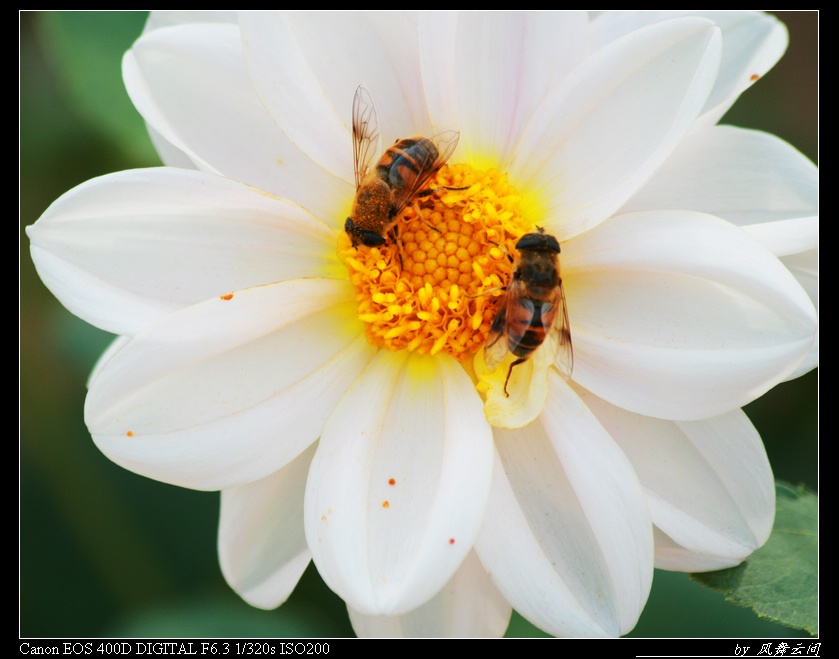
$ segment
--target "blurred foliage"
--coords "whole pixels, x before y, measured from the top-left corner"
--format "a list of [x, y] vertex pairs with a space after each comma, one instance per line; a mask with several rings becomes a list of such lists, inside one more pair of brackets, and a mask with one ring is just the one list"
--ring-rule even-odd
[[[24, 12], [20, 13], [20, 635], [27, 637], [173, 637], [242, 636], [339, 637], [353, 634], [344, 606], [310, 566], [287, 605], [269, 613], [248, 607], [226, 586], [218, 567], [215, 545], [219, 495], [180, 489], [139, 477], [112, 464], [95, 448], [83, 423], [85, 382], [91, 368], [112, 337], [78, 320], [58, 304], [37, 278], [23, 231], [62, 193], [92, 177], [119, 170], [159, 164], [140, 119], [121, 86], [120, 57], [143, 30], [145, 12]], [[818, 14], [811, 12], [779, 12], [792, 33], [790, 51], [772, 71], [745, 93], [724, 122], [773, 131], [814, 160], [817, 156], [817, 54]], [[631, 637], [790, 637], [790, 630], [757, 618], [748, 610], [726, 602], [723, 595], [690, 582], [687, 575], [657, 571], [649, 603]], [[781, 385], [745, 409], [764, 438], [777, 478], [817, 489], [817, 373]], [[544, 635], [516, 615], [509, 636]]]
[[78, 115], [86, 123], [97, 128], [104, 138], [123, 150], [126, 159], [141, 163], [158, 164], [157, 154], [151, 144], [143, 120], [130, 101], [122, 81], [121, 61], [126, 48], [141, 32], [148, 12], [52, 12], [42, 15], [44, 43], [49, 45], [50, 62], [55, 66], [58, 80], [63, 93]]

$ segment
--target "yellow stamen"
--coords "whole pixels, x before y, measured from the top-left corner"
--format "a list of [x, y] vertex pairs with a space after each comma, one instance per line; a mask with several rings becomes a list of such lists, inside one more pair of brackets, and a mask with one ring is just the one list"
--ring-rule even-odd
[[364, 322], [367, 338], [373, 344], [391, 350], [410, 350], [425, 354], [447, 353], [462, 361], [471, 357], [484, 344], [512, 269], [510, 256], [518, 239], [534, 227], [524, 221], [518, 208], [519, 196], [503, 175], [494, 170], [478, 171], [467, 165], [450, 165], [442, 168], [429, 188], [437, 189], [406, 208], [387, 237], [389, 242], [381, 247], [352, 246], [346, 233], [341, 230], [338, 240], [338, 255], [345, 264], [356, 292], [358, 318]]

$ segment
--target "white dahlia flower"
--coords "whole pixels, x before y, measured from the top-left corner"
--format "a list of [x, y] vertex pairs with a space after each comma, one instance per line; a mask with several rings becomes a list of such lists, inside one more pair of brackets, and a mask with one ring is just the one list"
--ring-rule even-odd
[[[767, 540], [774, 515], [774, 480], [760, 438], [740, 408], [779, 383], [817, 366], [816, 310], [802, 283], [817, 269], [816, 168], [787, 144], [762, 132], [715, 125], [740, 94], [781, 58], [787, 33], [775, 19], [759, 13], [388, 13], [155, 14], [122, 63], [125, 83], [167, 167], [120, 172], [88, 181], [59, 198], [29, 230], [32, 256], [42, 280], [70, 312], [119, 337], [92, 374], [84, 417], [96, 444], [111, 460], [141, 475], [188, 488], [221, 491], [220, 563], [229, 585], [254, 607], [274, 608], [286, 600], [310, 560], [347, 606], [358, 635], [494, 636], [505, 633], [512, 607], [545, 632], [563, 636], [618, 636], [632, 630], [649, 595], [654, 566], [692, 572], [736, 565]], [[350, 107], [360, 84], [374, 97], [383, 142], [459, 130], [458, 146], [425, 194], [407, 204], [380, 247], [353, 246], [344, 229], [356, 192]], [[561, 365], [549, 338], [520, 365], [486, 369], [482, 350], [503, 300], [516, 305], [511, 280], [518, 238], [539, 228], [556, 238], [573, 353], [573, 369]], [[519, 287], [520, 323], [542, 338], [526, 288]]]

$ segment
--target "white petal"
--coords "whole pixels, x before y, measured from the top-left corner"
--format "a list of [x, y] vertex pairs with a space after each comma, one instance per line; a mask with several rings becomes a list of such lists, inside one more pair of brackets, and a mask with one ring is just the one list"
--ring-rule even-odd
[[650, 176], [684, 136], [707, 98], [718, 67], [721, 46], [718, 29], [704, 19], [680, 19], [652, 25], [608, 44], [571, 73], [564, 84], [538, 108], [518, 146], [516, 162], [510, 168], [511, 181], [531, 199], [527, 214], [538, 224], [553, 228], [562, 240], [582, 232], [613, 214]]
[[597, 49], [602, 48], [610, 42], [627, 35], [627, 34], [658, 22], [691, 16], [703, 16], [707, 18], [709, 12], [702, 12], [691, 10], [671, 10], [613, 10], [598, 12], [591, 12], [590, 36], [592, 48]]
[[723, 49], [720, 70], [712, 92], [703, 111], [702, 124], [709, 125], [715, 124], [742, 92], [758, 78], [766, 74], [784, 53], [788, 42], [787, 28], [777, 19], [761, 12], [733, 10], [670, 10], [650, 11], [627, 10], [603, 12], [592, 22], [592, 40], [597, 45], [601, 45], [630, 32], [659, 21], [685, 16], [701, 16], [713, 21], [722, 29]]
[[492, 461], [491, 429], [484, 419], [481, 402], [468, 375], [456, 361], [444, 356], [429, 357], [403, 352], [381, 351], [342, 399], [325, 427], [311, 470], [306, 495], [306, 534], [318, 569], [325, 582], [354, 609], [366, 615], [401, 615], [427, 602], [449, 581], [471, 548], [481, 522], [488, 494]]
[[[268, 113], [256, 93], [245, 66], [238, 26], [223, 24], [194, 24], [155, 31], [141, 38], [124, 57], [123, 76], [134, 105], [152, 127], [166, 141], [186, 154], [200, 169], [242, 181], [277, 195], [290, 198], [323, 218], [334, 217], [336, 229], [346, 216], [353, 194], [352, 178], [341, 180], [328, 174], [292, 145]], [[351, 161], [351, 148], [347, 142], [346, 160]]]
[[[819, 248], [817, 247], [805, 252], [784, 257], [780, 260], [796, 278], [810, 298], [817, 312], [819, 308], [819, 265]], [[808, 355], [802, 363], [787, 379], [794, 379], [819, 366], [819, 331], [817, 326], [815, 341]]]
[[[420, 12], [417, 27], [418, 33], [419, 61], [426, 100], [433, 127], [432, 135], [444, 130], [461, 129], [458, 110], [458, 90], [459, 78], [452, 64], [458, 57], [458, 39], [459, 13], [446, 10]], [[467, 140], [466, 134], [461, 134], [461, 140]]]
[[51, 205], [37, 223], [28, 228], [34, 262], [43, 281], [66, 307], [89, 323], [118, 334], [134, 334], [158, 318], [180, 307], [235, 290], [285, 279], [312, 276], [345, 276], [335, 254], [335, 236], [324, 224], [293, 203], [267, 195], [235, 181], [193, 171], [161, 168], [128, 171], [93, 179], [68, 192]]
[[354, 92], [360, 84], [367, 86], [376, 102], [384, 144], [425, 131], [429, 123], [424, 103], [417, 59], [417, 36], [416, 17], [394, 12], [242, 12], [240, 20], [249, 68], [261, 98], [277, 124], [300, 149], [326, 170], [346, 180], [354, 180], [350, 120]]
[[155, 130], [152, 126], [147, 123], [146, 128], [150, 138], [161, 161], [166, 167], [174, 167], [184, 169], [199, 169], [199, 165], [195, 162], [183, 151], [169, 142]]
[[652, 526], [641, 487], [628, 461], [578, 396], [567, 386], [558, 374], [552, 373], [549, 398], [540, 421], [518, 431], [495, 431], [497, 449], [492, 488], [485, 524], [476, 546], [479, 557], [512, 607], [538, 627], [558, 636], [618, 636], [633, 628], [646, 601], [653, 575], [653, 547]]
[[715, 217], [693, 213], [633, 213], [614, 218], [563, 246], [563, 278], [574, 342], [574, 381], [622, 408], [660, 418], [699, 419], [718, 415], [754, 400], [797, 369], [812, 347], [816, 328], [815, 309], [798, 283], [774, 256], [736, 227]]
[[427, 603], [415, 610], [400, 616], [368, 616], [349, 608], [350, 619], [358, 637], [450, 638], [502, 637], [508, 627], [512, 609], [494, 585], [474, 552], [469, 553], [461, 566], [445, 587]]
[[817, 216], [812, 216], [786, 220], [781, 220], [769, 223], [754, 224], [743, 227], [744, 231], [760, 242], [775, 255], [779, 256], [796, 255], [814, 250], [819, 244], [819, 220]]
[[587, 392], [581, 392], [582, 397], [630, 460], [648, 496], [653, 522], [671, 541], [662, 546], [656, 545], [656, 567], [669, 570], [696, 571], [725, 568], [738, 564], [766, 541], [772, 528], [775, 500], [773, 475], [760, 436], [744, 413], [739, 409], [711, 419], [688, 422], [677, 422], [644, 417], [615, 407]]
[[137, 473], [177, 485], [199, 489], [223, 489], [257, 480], [281, 468], [316, 440], [336, 402], [371, 357], [375, 349], [366, 342], [356, 320], [352, 289], [347, 282], [312, 278], [279, 283], [238, 292], [175, 312], [136, 337], [105, 364], [90, 387], [86, 405], [86, 422], [98, 447], [113, 461]]
[[709, 98], [698, 123], [707, 126], [717, 123], [742, 93], [768, 72], [785, 53], [789, 39], [787, 29], [776, 17], [761, 13], [718, 10], [712, 13], [705, 14], [720, 26], [723, 32], [723, 55], [720, 70], [714, 90]]
[[152, 10], [145, 28], [146, 31], [183, 24], [208, 22], [213, 23], [226, 23], [237, 24], [237, 12], [229, 10]]
[[657, 210], [691, 210], [712, 214], [742, 226], [752, 226], [815, 216], [818, 209], [818, 190], [817, 169], [814, 164], [787, 143], [767, 133], [727, 126], [715, 126], [694, 133], [684, 140], [655, 176], [622, 208], [622, 212]]
[[265, 609], [273, 609], [286, 601], [308, 565], [311, 555], [306, 544], [303, 526], [303, 503], [307, 474], [315, 449], [313, 445], [281, 470], [253, 483], [223, 490], [221, 494], [221, 508], [218, 537], [218, 547], [221, 570], [228, 584], [247, 602], [253, 606]]
[[130, 337], [124, 336], [120, 336], [115, 338], [98, 359], [87, 380], [87, 387], [89, 388], [91, 384], [114, 355], [126, 345], [130, 341]]
[[457, 19], [449, 12], [438, 12], [420, 19], [420, 52], [425, 86], [433, 90], [447, 83], [454, 93], [446, 96], [434, 95], [436, 105], [430, 105], [434, 120], [454, 110], [458, 121], [440, 128], [459, 128], [466, 158], [474, 166], [492, 166], [504, 171], [513, 158], [520, 135], [539, 104], [583, 58], [586, 50], [587, 19], [584, 12], [530, 12], [498, 12], [466, 14]]
[[[744, 230], [778, 256], [802, 255], [791, 259], [788, 267], [816, 304], [818, 275], [816, 248], [819, 240], [817, 167], [790, 145], [766, 133], [725, 126], [715, 126], [691, 134], [643, 189], [626, 204], [621, 211], [679, 209], [708, 212], [742, 226]], [[818, 361], [817, 344], [808, 358], [791, 377], [796, 377], [814, 367]]]

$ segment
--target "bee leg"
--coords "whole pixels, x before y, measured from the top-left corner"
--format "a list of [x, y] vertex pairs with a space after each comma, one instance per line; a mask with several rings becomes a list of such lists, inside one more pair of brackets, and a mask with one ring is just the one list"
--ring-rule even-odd
[[509, 398], [509, 394], [507, 390], [508, 383], [512, 372], [512, 369], [516, 366], [526, 361], [526, 358], [520, 358], [511, 363], [509, 367], [507, 375], [505, 380], [504, 389], [505, 396]]
[[488, 239], [487, 238], [487, 242], [497, 247], [504, 252], [509, 262], [512, 263], [514, 262], [514, 259], [504, 244]]
[[413, 199], [412, 207], [417, 217], [430, 229], [438, 233], [442, 233], [439, 229], [423, 218], [420, 209], [417, 198], [427, 196], [435, 191], [433, 190], [427, 190], [418, 194], [414, 200]]
[[401, 239], [399, 235], [398, 226], [394, 225], [391, 230], [392, 235], [393, 239], [397, 246], [397, 254], [399, 261], [400, 271], [400, 275], [404, 268], [403, 249], [403, 245]]
[[491, 240], [487, 240], [492, 244], [496, 245], [499, 249], [503, 250], [509, 262], [512, 263], [514, 262], [514, 258], [507, 249], [505, 245], [496, 242]]
[[[444, 190], [465, 190], [472, 186], [462, 186], [458, 187], [446, 186], [440, 186], [438, 187], [421, 191], [415, 195], [413, 203], [414, 209], [420, 219], [422, 219], [417, 200], [423, 198], [436, 194]], [[441, 233], [439, 229], [431, 224], [427, 220], [422, 221], [431, 229], [438, 233]]]
[[469, 298], [477, 298], [500, 290], [504, 291], [508, 290], [506, 286], [501, 286], [497, 287], [491, 288], [479, 293], [474, 295], [468, 294], [463, 294]]
[[437, 188], [433, 188], [421, 191], [415, 196], [420, 197], [424, 197], [439, 193], [444, 190], [454, 191], [467, 190], [472, 186], [438, 186]]

